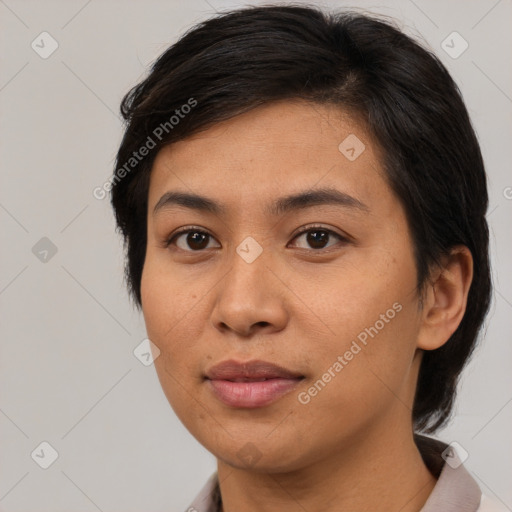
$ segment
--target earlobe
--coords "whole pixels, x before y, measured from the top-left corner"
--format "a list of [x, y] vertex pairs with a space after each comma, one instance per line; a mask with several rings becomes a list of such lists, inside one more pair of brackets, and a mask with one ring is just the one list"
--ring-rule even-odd
[[442, 260], [442, 267], [435, 270], [425, 292], [423, 305], [421, 325], [418, 337], [417, 347], [424, 350], [434, 350], [445, 344], [459, 325], [465, 313], [468, 295], [473, 276], [473, 260], [470, 250], [465, 246], [456, 246]]

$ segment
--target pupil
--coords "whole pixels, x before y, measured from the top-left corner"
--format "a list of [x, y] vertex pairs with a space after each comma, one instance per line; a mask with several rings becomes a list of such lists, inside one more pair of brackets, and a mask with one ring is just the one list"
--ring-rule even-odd
[[[190, 247], [195, 250], [198, 250], [203, 248], [207, 246], [207, 237], [208, 235], [204, 233], [194, 232], [189, 234], [187, 237], [187, 242], [189, 246]], [[194, 244], [198, 244], [195, 247]]]
[[308, 233], [307, 238], [308, 243], [313, 247], [318, 248], [323, 248], [323, 246], [326, 242], [329, 235], [326, 231], [312, 231]]

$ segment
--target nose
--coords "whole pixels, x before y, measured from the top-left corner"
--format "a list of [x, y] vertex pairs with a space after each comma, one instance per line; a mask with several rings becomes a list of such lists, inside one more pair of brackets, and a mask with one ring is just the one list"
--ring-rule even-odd
[[235, 253], [233, 259], [233, 264], [231, 269], [217, 287], [217, 297], [212, 311], [211, 320], [216, 329], [224, 333], [232, 331], [243, 337], [249, 337], [255, 334], [278, 332], [286, 326], [289, 316], [286, 302], [287, 292], [286, 287], [267, 264], [267, 260], [262, 254], [255, 261], [248, 263]]

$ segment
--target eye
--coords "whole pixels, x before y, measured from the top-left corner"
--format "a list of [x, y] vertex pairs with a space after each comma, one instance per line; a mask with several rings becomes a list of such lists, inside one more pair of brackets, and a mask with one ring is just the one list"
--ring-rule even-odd
[[[210, 242], [214, 240], [213, 236], [201, 229], [189, 226], [182, 229], [173, 235], [166, 241], [165, 246], [175, 245], [181, 250], [188, 252], [200, 252], [204, 249], [211, 248]], [[342, 242], [348, 242], [348, 239], [337, 233], [331, 230], [321, 226], [309, 226], [300, 231], [292, 240], [304, 238], [309, 247], [301, 247], [306, 249], [311, 248], [317, 250], [325, 249], [334, 244], [327, 244], [333, 237]], [[220, 245], [215, 246], [220, 248]]]
[[[176, 245], [179, 249], [190, 252], [198, 252], [206, 248], [209, 248], [209, 241], [214, 238], [208, 233], [200, 229], [187, 227], [174, 234], [166, 243], [166, 247], [172, 245]], [[184, 235], [188, 235], [185, 238]]]
[[295, 240], [303, 238], [310, 247], [301, 247], [303, 248], [324, 249], [331, 246], [327, 244], [333, 236], [343, 242], [348, 242], [348, 239], [337, 233], [329, 229], [319, 226], [309, 226], [302, 230], [299, 234], [294, 237]]

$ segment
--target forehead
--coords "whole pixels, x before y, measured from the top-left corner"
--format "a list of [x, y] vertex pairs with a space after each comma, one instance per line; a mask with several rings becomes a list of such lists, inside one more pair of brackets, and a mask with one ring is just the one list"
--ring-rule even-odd
[[381, 194], [388, 190], [380, 159], [380, 150], [362, 123], [336, 106], [314, 104], [301, 101], [284, 101], [265, 105], [212, 126], [201, 132], [161, 149], [155, 160], [151, 175], [149, 205], [152, 209], [167, 190], [178, 188], [183, 191], [207, 190], [227, 203], [243, 202], [248, 206], [253, 202], [318, 187], [336, 188], [364, 202], [364, 198], [380, 189]]

